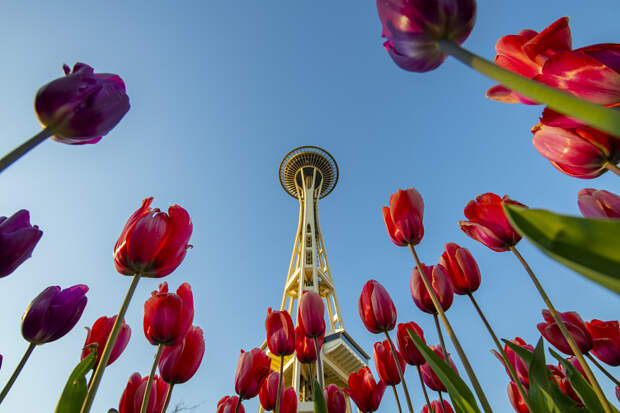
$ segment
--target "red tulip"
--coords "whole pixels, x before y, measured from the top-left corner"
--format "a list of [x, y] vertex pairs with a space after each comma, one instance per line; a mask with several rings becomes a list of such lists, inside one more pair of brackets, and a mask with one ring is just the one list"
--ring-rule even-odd
[[[444, 385], [432, 369], [428, 363], [423, 364], [421, 367], [421, 371], [424, 383], [433, 390], [438, 391], [448, 391]], [[445, 361], [443, 350], [440, 344], [436, 346], [429, 346], [441, 359]], [[458, 374], [458, 371], [456, 367], [449, 354], [448, 355], [449, 363], [452, 369]]]
[[423, 413], [454, 413], [454, 410], [453, 410], [451, 405], [450, 404], [447, 400], [443, 400], [443, 404], [438, 400], [433, 400], [435, 401], [431, 402], [431, 406], [432, 412], [430, 412], [427, 405], [424, 405], [422, 412]]
[[181, 342], [192, 324], [194, 314], [193, 301], [193, 295], [189, 283], [183, 283], [177, 290], [176, 294], [168, 292], [168, 286], [166, 282], [162, 282], [159, 286], [159, 291], [152, 291], [152, 297], [145, 302], [144, 329], [145, 335], [151, 344], [156, 345], [160, 344], [169, 345], [175, 345]]
[[165, 346], [158, 364], [161, 377], [165, 381], [170, 384], [176, 384], [186, 382], [194, 376], [202, 361], [205, 349], [205, 345], [202, 328], [193, 325], [187, 332], [183, 340], [179, 343], [173, 346]]
[[[245, 410], [238, 397], [236, 396], [226, 396], [219, 400], [217, 405], [217, 409], [216, 413], [245, 413]], [[237, 404], [239, 404], [239, 408], [237, 412]]]
[[327, 409], [327, 413], [345, 413], [347, 408], [346, 400], [344, 391], [340, 390], [335, 384], [329, 384], [324, 390], [324, 398], [326, 402]]
[[[94, 368], [96, 368], [99, 363], [113, 326], [117, 318], [117, 315], [110, 317], [103, 316], [96, 320], [91, 329], [87, 327], [87, 336], [81, 356], [82, 360], [90, 354], [88, 346], [92, 344], [97, 344], [97, 359]], [[131, 336], [131, 327], [123, 321], [118, 336], [111, 353], [107, 365], [112, 364], [122, 353], [128, 344]]]
[[325, 334], [324, 303], [318, 292], [308, 291], [304, 291], [298, 305], [298, 324], [302, 326], [303, 329], [308, 337], [318, 337]]
[[117, 75], [108, 73], [96, 74], [93, 68], [83, 63], [76, 63], [71, 71], [68, 65], [63, 65], [63, 69], [66, 76], [56, 79], [40, 88], [35, 97], [35, 111], [40, 122], [46, 127], [51, 128], [54, 132], [53, 140], [72, 145], [91, 144], [97, 143], [105, 135], [118, 124], [130, 108], [129, 101], [123, 80]]
[[[302, 363], [312, 363], [317, 360], [316, 349], [315, 343], [313, 338], [307, 337], [300, 324], [295, 330], [295, 336], [296, 340], [295, 347], [295, 351], [297, 359]], [[318, 338], [319, 350], [320, 351], [324, 342], [324, 334]]]
[[383, 286], [377, 281], [373, 280], [369, 280], [364, 286], [358, 301], [358, 308], [360, 316], [364, 324], [369, 331], [376, 334], [392, 330], [396, 326], [397, 316], [394, 304], [389, 294]]
[[191, 247], [188, 243], [193, 228], [191, 220], [186, 210], [176, 204], [169, 207], [167, 214], [157, 209], [149, 208], [153, 198], [151, 197], [144, 200], [141, 207], [133, 213], [125, 225], [114, 249], [114, 262], [118, 272], [125, 275], [139, 274], [144, 277], [161, 278], [173, 272], [183, 261], [187, 249]]
[[283, 391], [282, 398], [279, 413], [297, 413], [297, 406], [298, 398], [294, 388], [293, 387], [289, 387]]
[[[587, 377], [583, 368], [576, 357], [572, 356], [571, 356], [566, 359], [583, 377], [589, 384], [589, 380]], [[562, 363], [558, 363], [558, 367], [562, 372], [562, 373], [566, 375], [566, 370], [563, 365]]]
[[382, 37], [389, 38], [383, 45], [390, 56], [398, 66], [406, 70], [416, 72], [425, 72], [435, 69], [448, 57], [438, 46], [438, 39], [445, 39], [459, 44], [463, 43], [470, 33], [474, 26], [476, 10], [475, 0], [377, 0], [378, 14], [383, 26]]
[[[148, 376], [143, 377], [138, 373], [134, 373], [130, 378], [120, 400], [119, 407], [119, 413], [139, 413], [141, 408], [148, 380]], [[165, 397], [168, 390], [168, 384], [155, 375], [150, 393], [146, 413], [160, 413], [165, 402]]]
[[509, 204], [524, 207], [526, 206], [505, 196], [501, 199], [498, 195], [491, 193], [487, 193], [477, 196], [475, 200], [469, 201], [464, 210], [464, 214], [469, 221], [460, 221], [459, 224], [461, 229], [469, 236], [485, 245], [491, 249], [498, 252], [507, 251], [519, 242], [521, 236], [513, 229], [506, 216], [503, 209], [503, 204]]
[[253, 398], [259, 393], [260, 387], [269, 374], [271, 361], [268, 355], [263, 351], [258, 348], [254, 348], [248, 352], [241, 351], [235, 375], [235, 391], [242, 399], [247, 400]]
[[[277, 398], [278, 388], [280, 381], [280, 375], [277, 371], [272, 371], [262, 383], [260, 387], [259, 394], [259, 400], [261, 405], [265, 411], [271, 411], [275, 409], [276, 405]], [[282, 388], [280, 391], [281, 398], [282, 396]]]
[[620, 326], [618, 321], [602, 321], [597, 319], [593, 319], [585, 324], [593, 340], [593, 347], [591, 351], [598, 359], [612, 366], [620, 366]]
[[566, 377], [565, 373], [559, 368], [553, 365], [547, 365], [552, 375], [551, 375], [550, 379], [556, 383], [559, 387], [562, 392], [572, 399], [576, 403], [576, 407], [583, 407], [583, 404], [580, 398], [573, 388], [569, 381]]
[[[394, 358], [393, 353], [390, 348], [389, 342], [386, 340], [374, 343], [374, 352], [373, 356], [375, 361], [375, 366], [379, 377], [386, 385], [398, 385], [401, 381]], [[399, 361], [402, 372], [404, 375], [406, 363], [401, 354], [396, 349], [396, 355]]]
[[[564, 313], [558, 312], [567, 329], [582, 353], [586, 353], [593, 348], [592, 338], [580, 316], [575, 312], [566, 312]], [[565, 354], [574, 355], [567, 342], [561, 333], [551, 314], [548, 310], [543, 310], [542, 313], [545, 322], [537, 324], [537, 328], [549, 343]]]
[[423, 222], [424, 204], [422, 197], [418, 191], [414, 188], [409, 188], [405, 190], [399, 190], [391, 195], [389, 201], [389, 207], [382, 207], [384, 219], [388, 233], [393, 242], [398, 246], [406, 246], [410, 244], [417, 245], [421, 240], [424, 234]]
[[507, 391], [508, 389], [508, 397], [512, 406], [517, 413], [530, 413], [530, 412], [525, 402], [518, 389], [518, 387], [515, 382], [511, 381], [508, 386]]
[[[515, 371], [518, 378], [524, 386], [529, 387], [529, 368], [526, 362], [511, 348], [507, 345], [504, 345], [504, 350], [509, 361]], [[534, 352], [534, 348], [532, 345], [528, 344], [520, 337], [515, 337], [515, 339], [509, 341], [517, 345], [522, 348], [531, 352]], [[501, 355], [496, 350], [491, 350], [491, 351], [505, 367], [507, 373], [510, 378], [510, 373]]]
[[372, 375], [371, 371], [367, 366], [358, 371], [350, 374], [348, 381], [348, 388], [344, 388], [343, 390], [355, 403], [360, 410], [364, 413], [368, 413], [376, 411], [379, 407], [386, 387], [386, 384], [382, 381], [376, 382]]
[[17, 267], [30, 257], [35, 247], [42, 236], [43, 232], [36, 225], [32, 226], [29, 219], [29, 212], [23, 209], [18, 211], [8, 218], [3, 216], [0, 217], [0, 278], [7, 276], [17, 269]]
[[472, 293], [479, 288], [481, 281], [481, 276], [479, 268], [475, 260], [468, 249], [461, 247], [455, 243], [446, 243], [445, 250], [440, 259], [439, 264], [444, 267], [451, 282], [455, 294], [464, 295]]
[[271, 353], [277, 356], [284, 356], [293, 354], [295, 350], [295, 332], [293, 323], [290, 314], [286, 311], [273, 311], [269, 307], [267, 317], [265, 323], [268, 347]]
[[578, 192], [578, 205], [582, 215], [587, 218], [620, 218], [620, 196], [617, 195], [605, 190], [596, 190], [589, 187]]
[[615, 390], [616, 396], [619, 402], [620, 400], [620, 386], [616, 386]]
[[[453, 289], [445, 269], [442, 265], [428, 266], [422, 264], [429, 280], [432, 288], [440, 303], [443, 310], [447, 311], [450, 307], [453, 301]], [[437, 312], [417, 266], [413, 269], [410, 281], [410, 291], [415, 304], [422, 311], [432, 314], [436, 314]]]
[[400, 352], [406, 362], [411, 365], [419, 366], [425, 363], [425, 359], [424, 358], [417, 348], [409, 335], [407, 330], [411, 330], [415, 334], [425, 343], [424, 334], [420, 326], [413, 322], [406, 323], [399, 323], [397, 329], [397, 341]]

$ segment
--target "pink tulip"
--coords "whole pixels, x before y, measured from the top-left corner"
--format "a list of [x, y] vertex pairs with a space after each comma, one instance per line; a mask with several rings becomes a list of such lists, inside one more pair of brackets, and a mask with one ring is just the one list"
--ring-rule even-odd
[[620, 196], [617, 195], [605, 190], [597, 190], [590, 188], [586, 188], [579, 191], [578, 196], [578, 206], [583, 216], [587, 218], [612, 218], [616, 219], [620, 218]]

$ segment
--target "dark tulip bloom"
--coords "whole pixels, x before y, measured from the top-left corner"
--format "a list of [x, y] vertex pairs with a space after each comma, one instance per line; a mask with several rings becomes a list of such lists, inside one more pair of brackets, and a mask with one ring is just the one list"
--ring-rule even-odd
[[280, 413], [297, 413], [297, 404], [298, 398], [295, 389], [292, 387], [288, 387], [283, 391], [282, 398], [280, 406]]
[[[442, 265], [428, 266], [422, 264], [431, 287], [444, 311], [448, 310], [452, 304], [454, 295], [452, 286], [445, 269]], [[419, 309], [430, 314], [436, 314], [437, 312], [430, 295], [425, 285], [417, 265], [413, 270], [410, 280], [410, 291], [414, 302]]]
[[30, 257], [35, 247], [43, 234], [39, 227], [30, 225], [29, 218], [29, 211], [22, 209], [8, 218], [4, 216], [0, 217], [0, 278], [4, 277], [10, 274], [27, 259]]
[[318, 293], [313, 291], [304, 291], [298, 305], [298, 324], [302, 326], [303, 329], [308, 337], [316, 337], [323, 336], [325, 333], [324, 304], [322, 299]]
[[481, 276], [479, 268], [475, 260], [469, 250], [461, 247], [455, 243], [446, 243], [445, 250], [440, 259], [439, 264], [445, 268], [455, 294], [464, 295], [472, 293], [479, 288], [481, 281]]
[[327, 409], [327, 413], [345, 413], [347, 408], [345, 395], [344, 391], [340, 390], [335, 384], [329, 384], [324, 390], [324, 398], [326, 402]]
[[378, 410], [381, 401], [387, 385], [381, 380], [377, 383], [368, 367], [364, 367], [356, 372], [351, 373], [348, 380], [348, 387], [343, 389], [343, 390], [355, 403], [360, 410], [364, 413], [370, 413]]
[[186, 382], [193, 377], [200, 365], [205, 351], [205, 343], [202, 328], [193, 325], [187, 332], [182, 342], [172, 346], [165, 346], [158, 364], [161, 378], [169, 384], [176, 384]]
[[617, 320], [611, 321], [603, 321], [595, 319], [585, 323], [588, 330], [593, 340], [593, 347], [591, 351], [598, 359], [612, 366], [620, 366], [620, 325]]
[[235, 391], [242, 399], [247, 400], [252, 398], [258, 395], [261, 386], [263, 382], [267, 377], [271, 371], [270, 366], [272, 361], [267, 354], [258, 348], [254, 348], [248, 352], [241, 351], [235, 375]]
[[[218, 402], [217, 407], [216, 413], [245, 413], [244, 407], [237, 396], [225, 396]], [[237, 411], [237, 405], [239, 406]]]
[[358, 301], [358, 308], [361, 319], [368, 330], [372, 333], [376, 334], [388, 331], [393, 330], [396, 324], [397, 318], [396, 308], [387, 290], [376, 280], [369, 280], [364, 286]]
[[190, 285], [187, 282], [180, 285], [176, 293], [169, 293], [167, 283], [163, 282], [159, 287], [159, 291], [153, 291], [151, 297], [145, 302], [144, 309], [144, 333], [149, 342], [154, 345], [162, 344], [167, 345], [176, 345], [182, 341], [192, 324], [194, 315], [193, 296]]
[[273, 311], [269, 307], [267, 317], [265, 321], [265, 326], [267, 337], [267, 341], [268, 347], [271, 353], [278, 356], [292, 355], [295, 350], [295, 329], [290, 315], [287, 310], [281, 311]]
[[41, 87], [35, 96], [35, 111], [42, 125], [53, 130], [54, 134], [52, 138], [56, 141], [72, 145], [93, 144], [97, 142], [117, 125], [130, 108], [129, 101], [123, 80], [116, 74], [100, 73], [94, 73], [94, 69], [85, 63], [76, 63], [71, 71], [67, 65], [62, 65], [66, 76], [55, 80]]
[[[139, 373], [134, 373], [130, 378], [122, 395], [119, 404], [119, 413], [140, 413], [141, 408], [145, 393], [149, 376], [142, 377]], [[165, 402], [165, 397], [168, 390], [168, 384], [155, 375], [153, 381], [150, 393], [146, 413], [160, 413]]]
[[[566, 312], [564, 313], [558, 312], [558, 314], [566, 326], [566, 328], [580, 350], [584, 354], [590, 351], [593, 346], [593, 340], [585, 324], [579, 315], [575, 312]], [[545, 339], [563, 353], [570, 355], [574, 355], [568, 343], [562, 334], [551, 314], [548, 310], [543, 310], [542, 314], [545, 321], [536, 326]]]
[[[433, 390], [438, 391], [447, 391], [446, 387], [432, 369], [428, 363], [421, 366], [421, 371], [424, 383]], [[441, 345], [431, 346], [430, 347], [441, 359], [445, 361], [443, 351]], [[448, 355], [449, 363], [452, 369], [458, 374], [458, 371], [456, 367], [449, 354]]]
[[[103, 354], [104, 349], [118, 315], [111, 317], [102, 316], [93, 324], [92, 329], [87, 327], [87, 336], [84, 345], [81, 357], [82, 360], [87, 357], [90, 353], [88, 346], [92, 344], [97, 344], [97, 359], [94, 368], [98, 365]], [[123, 320], [115, 343], [109, 358], [107, 365], [112, 364], [122, 353], [127, 346], [131, 336], [131, 328]]]
[[[394, 357], [394, 353], [392, 352], [388, 341], [384, 340], [383, 342], [375, 342], [373, 350], [373, 355], [377, 372], [380, 379], [388, 385], [398, 385], [401, 381], [397, 366]], [[406, 363], [401, 354], [396, 349], [396, 358], [398, 359], [401, 371], [404, 375]]]
[[[298, 360], [302, 363], [312, 363], [317, 360], [316, 349], [315, 343], [313, 338], [307, 337], [300, 324], [295, 330], [295, 353]], [[324, 334], [316, 339], [318, 339], [319, 351], [320, 351], [324, 342]]]
[[39, 345], [57, 340], [69, 332], [79, 320], [87, 303], [86, 294], [89, 288], [85, 285], [80, 284], [63, 290], [58, 286], [52, 286], [45, 289], [31, 302], [22, 319], [22, 334], [25, 339], [33, 344]]
[[410, 330], [420, 338], [426, 344], [422, 328], [414, 322], [409, 322], [407, 323], [399, 323], [397, 329], [397, 340], [399, 349], [405, 361], [410, 365], [419, 366], [426, 362], [424, 358], [417, 348], [407, 331]]

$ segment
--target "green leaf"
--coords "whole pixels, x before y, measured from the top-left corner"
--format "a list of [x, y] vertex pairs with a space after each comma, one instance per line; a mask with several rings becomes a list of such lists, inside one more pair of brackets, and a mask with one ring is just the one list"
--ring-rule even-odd
[[456, 413], [480, 413], [476, 400], [472, 392], [466, 384], [452, 368], [448, 363], [443, 360], [431, 349], [414, 333], [410, 330], [407, 331], [418, 349], [426, 361], [438, 377], [446, 387]]
[[316, 413], [328, 413], [327, 406], [324, 397], [323, 392], [316, 378], [313, 385], [313, 389], [314, 411]]
[[55, 413], [72, 413], [79, 412], [81, 408], [87, 393], [87, 384], [85, 376], [94, 366], [97, 358], [95, 347], [90, 347], [90, 354], [80, 362], [77, 365], [71, 373], [59, 400]]
[[530, 209], [504, 204], [504, 210], [512, 225], [536, 246], [549, 256], [595, 282], [620, 295], [620, 239], [620, 220], [596, 219], [581, 218], [557, 214], [546, 210]]

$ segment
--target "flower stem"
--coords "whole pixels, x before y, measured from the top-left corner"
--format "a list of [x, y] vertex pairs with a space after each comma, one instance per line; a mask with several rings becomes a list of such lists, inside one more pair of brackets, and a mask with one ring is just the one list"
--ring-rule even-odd
[[24, 366], [33, 351], [36, 346], [37, 345], [31, 342], [19, 363], [15, 369], [9, 380], [0, 393], [0, 402], [1, 404], [8, 393]]
[[397, 405], [399, 413], [402, 413], [402, 410], [398, 395], [396, 389], [395, 385], [391, 385], [391, 386], [393, 390]]
[[316, 363], [317, 367], [317, 380], [322, 391], [324, 388], [324, 382], [323, 371], [320, 354], [320, 350], [318, 342], [318, 337], [314, 337], [313, 340], [314, 340], [317, 359]]
[[82, 406], [81, 413], [89, 413], [96, 393], [111, 354], [118, 335], [120, 331], [127, 309], [142, 274], [135, 274], [120, 309], [109, 337], [104, 348], [103, 354], [92, 379], [92, 382], [88, 389], [86, 397]]
[[392, 355], [394, 359], [397, 369], [403, 388], [407, 400], [408, 406], [410, 413], [414, 413], [411, 400], [403, 373], [398, 358], [395, 347], [390, 336], [388, 331], [386, 329], [385, 334], [391, 349]]
[[157, 348], [157, 351], [152, 366], [147, 383], [141, 406], [140, 413], [146, 413], [148, 409], [149, 401], [150, 394], [154, 379], [155, 372], [163, 351], [164, 345], [160, 343]]
[[485, 325], [495, 344], [504, 361], [505, 365], [508, 370], [512, 380], [517, 385], [519, 392], [529, 411], [533, 411], [530, 406], [528, 396], [524, 388], [506, 354], [502, 345], [475, 299], [474, 298], [472, 293], [467, 293], [472, 302], [480, 317]]
[[560, 90], [556, 89], [514, 73], [499, 66], [463, 48], [459, 45], [447, 39], [438, 41], [438, 48], [486, 76], [499, 82], [507, 88], [526, 96], [539, 103], [546, 104], [552, 109], [564, 114], [578, 119], [591, 126], [620, 138], [620, 113], [607, 107], [589, 102], [571, 95]]
[[433, 313], [436, 328], [438, 335], [444, 358], [447, 364], [449, 361], [447, 350], [442, 332], [440, 326], [438, 317], [436, 313], [434, 315]]
[[417, 254], [413, 245], [409, 244], [410, 249], [418, 267], [420, 270], [421, 277], [438, 314], [441, 319], [465, 369], [472, 384], [484, 411], [487, 413], [493, 412], [491, 408], [484, 392], [459, 341], [446, 316], [436, 295], [433, 290], [424, 268]]
[[25, 154], [49, 137], [53, 135], [54, 131], [49, 128], [45, 128], [31, 138], [14, 149], [2, 158], [0, 160], [0, 173]]
[[611, 413], [611, 409], [607, 400], [604, 395], [600, 386], [584, 358], [582, 353], [567, 329], [563, 321], [560, 317], [548, 296], [533, 271], [521, 255], [513, 245], [510, 249], [521, 263], [530, 277], [557, 325], [568, 344], [571, 350], [579, 362], [585, 373], [586, 377], [592, 386], [603, 408], [606, 413]]
[[446, 412], [443, 399], [441, 392], [442, 391], [438, 391], [438, 394], [439, 400], [442, 410], [443, 413], [447, 413]]
[[620, 176], [620, 168], [616, 165], [610, 162], [608, 162], [605, 166], [607, 169], [613, 172], [619, 176]]
[[420, 364], [416, 366], [417, 369], [421, 385], [424, 395], [429, 413], [431, 413], [432, 412], [431, 407], [431, 403], [427, 393], [426, 386], [425, 386], [421, 371]]
[[242, 398], [240, 397], [239, 396], [238, 401], [235, 409], [235, 413], [238, 413], [241, 405], [242, 403]]
[[165, 399], [164, 405], [162, 410], [161, 413], [165, 413], [169, 405], [171, 398], [172, 390], [173, 392], [174, 383], [170, 383], [168, 388]]
[[620, 381], [613, 376], [589, 353], [586, 353], [586, 357], [599, 369], [603, 373], [616, 385], [614, 386], [620, 386]]
[[283, 376], [284, 359], [284, 355], [281, 355], [280, 358], [279, 379], [277, 390], [275, 413], [279, 413], [280, 411], [281, 394], [282, 390]]

